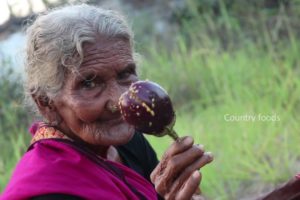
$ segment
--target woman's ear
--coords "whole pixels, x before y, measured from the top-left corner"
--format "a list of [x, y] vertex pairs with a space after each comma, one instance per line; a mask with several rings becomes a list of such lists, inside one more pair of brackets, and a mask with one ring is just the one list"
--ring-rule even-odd
[[61, 122], [61, 118], [53, 102], [54, 101], [48, 98], [50, 97], [46, 96], [33, 96], [33, 98], [42, 116], [46, 118], [51, 125], [56, 126]]

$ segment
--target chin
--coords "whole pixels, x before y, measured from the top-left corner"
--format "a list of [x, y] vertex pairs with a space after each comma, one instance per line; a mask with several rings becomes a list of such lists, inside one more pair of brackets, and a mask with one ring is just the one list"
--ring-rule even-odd
[[121, 127], [117, 129], [120, 131], [112, 133], [112, 135], [113, 137], [111, 142], [114, 143], [110, 145], [122, 145], [127, 143], [131, 140], [135, 133], [135, 130], [133, 126], [126, 124], [122, 126]]

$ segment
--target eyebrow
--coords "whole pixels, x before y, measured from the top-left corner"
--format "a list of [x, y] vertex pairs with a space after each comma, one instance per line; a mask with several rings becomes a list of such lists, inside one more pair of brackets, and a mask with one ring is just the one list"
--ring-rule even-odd
[[82, 72], [84, 73], [79, 72], [78, 75], [77, 73], [73, 80], [74, 81], [76, 82], [86, 80], [94, 80], [96, 77], [97, 76], [96, 73], [90, 72]]
[[[76, 75], [75, 80], [79, 80], [86, 79], [86, 77], [91, 76], [97, 76], [96, 73], [97, 75], [96, 71], [93, 70], [89, 71], [84, 71], [86, 70], [80, 71], [79, 69], [79, 73]], [[126, 72], [128, 70], [134, 70], [136, 73], [136, 68], [137, 68], [135, 63], [130, 63], [123, 68], [119, 70], [118, 69], [118, 73]]]

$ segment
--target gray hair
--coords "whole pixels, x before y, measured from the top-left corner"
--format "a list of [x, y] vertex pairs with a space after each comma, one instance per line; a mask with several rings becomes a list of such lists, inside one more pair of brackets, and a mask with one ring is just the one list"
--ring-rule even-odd
[[116, 12], [84, 4], [79, 5], [75, 5], [54, 9], [38, 16], [36, 20], [28, 27], [26, 32], [27, 38], [25, 68], [26, 75], [25, 84], [25, 101], [30, 108], [37, 113], [37, 108], [31, 96], [51, 98], [55, 97], [63, 86], [67, 70], [74, 71], [78, 70], [83, 58], [82, 45], [85, 42], [95, 42], [97, 36], [103, 36], [111, 38], [119, 38], [130, 42], [133, 52], [133, 35], [131, 30], [123, 17]]

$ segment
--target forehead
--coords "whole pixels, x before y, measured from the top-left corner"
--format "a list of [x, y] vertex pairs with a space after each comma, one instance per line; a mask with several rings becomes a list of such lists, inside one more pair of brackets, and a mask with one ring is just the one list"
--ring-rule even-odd
[[83, 60], [80, 67], [79, 71], [84, 71], [90, 68], [92, 69], [97, 68], [113, 68], [118, 67], [129, 64], [129, 63], [133, 63], [132, 50], [131, 46], [129, 41], [126, 41], [121, 39], [99, 38], [95, 42], [91, 43], [87, 42], [83, 44]]
[[117, 54], [122, 53], [131, 54], [131, 47], [130, 42], [123, 39], [116, 38], [98, 37], [95, 42], [84, 42], [82, 47], [84, 59], [85, 59], [91, 55], [97, 54], [110, 53]]

